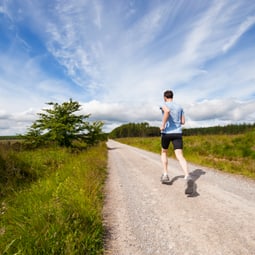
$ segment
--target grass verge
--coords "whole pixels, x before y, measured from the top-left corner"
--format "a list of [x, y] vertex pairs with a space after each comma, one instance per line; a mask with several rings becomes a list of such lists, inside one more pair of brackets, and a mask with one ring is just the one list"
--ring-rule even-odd
[[[104, 233], [102, 221], [103, 193], [103, 187], [106, 176], [107, 158], [107, 146], [103, 143], [81, 153], [71, 153], [66, 149], [42, 149], [34, 151], [24, 151], [15, 153], [15, 157], [10, 155], [5, 155], [1, 157], [1, 168], [10, 172], [14, 172], [12, 177], [15, 181], [9, 180], [11, 176], [6, 175], [4, 180], [8, 183], [1, 183], [3, 190], [7, 191], [1, 193], [0, 222], [0, 254], [25, 254], [23, 255], [36, 254], [103, 254], [103, 235]], [[26, 180], [30, 178], [30, 182]]]

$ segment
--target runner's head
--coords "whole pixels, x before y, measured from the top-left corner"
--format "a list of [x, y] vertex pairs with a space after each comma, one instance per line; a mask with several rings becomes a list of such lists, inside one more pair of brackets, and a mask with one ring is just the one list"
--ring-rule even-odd
[[164, 97], [168, 99], [172, 99], [173, 97], [173, 92], [170, 90], [168, 90], [164, 92]]

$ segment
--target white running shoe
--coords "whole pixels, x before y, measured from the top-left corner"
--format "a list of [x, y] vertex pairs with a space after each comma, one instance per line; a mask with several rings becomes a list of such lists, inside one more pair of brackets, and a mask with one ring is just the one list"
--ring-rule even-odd
[[166, 183], [170, 181], [170, 180], [167, 174], [162, 174], [161, 179], [161, 183]]

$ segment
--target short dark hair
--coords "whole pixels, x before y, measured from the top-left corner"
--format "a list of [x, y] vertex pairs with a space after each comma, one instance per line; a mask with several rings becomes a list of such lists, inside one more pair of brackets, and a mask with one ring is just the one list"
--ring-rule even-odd
[[164, 97], [169, 98], [173, 98], [173, 94], [172, 90], [168, 90], [164, 92]]

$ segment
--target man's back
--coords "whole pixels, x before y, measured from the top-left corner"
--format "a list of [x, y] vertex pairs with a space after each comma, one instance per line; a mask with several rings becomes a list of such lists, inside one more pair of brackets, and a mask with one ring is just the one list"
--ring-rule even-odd
[[168, 102], [165, 102], [165, 104], [170, 111], [168, 119], [164, 131], [163, 129], [163, 133], [182, 133], [181, 120], [183, 114], [183, 110], [181, 106], [172, 101]]

